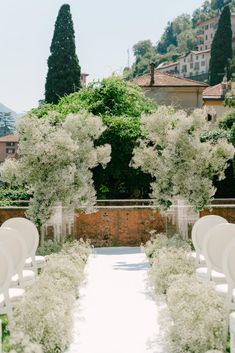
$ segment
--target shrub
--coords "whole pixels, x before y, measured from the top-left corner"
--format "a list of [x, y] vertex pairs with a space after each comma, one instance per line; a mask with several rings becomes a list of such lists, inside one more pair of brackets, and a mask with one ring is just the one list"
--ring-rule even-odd
[[64, 352], [68, 346], [71, 340], [71, 336], [73, 320], [72, 316], [74, 303], [77, 295], [77, 289], [83, 278], [83, 272], [86, 260], [90, 252], [88, 249], [88, 243], [81, 241], [75, 242], [70, 245], [66, 244], [60, 253], [49, 255], [40, 275], [26, 293], [25, 297], [18, 305], [15, 311], [15, 318], [14, 329], [17, 333], [20, 329], [25, 334], [29, 336], [31, 341], [41, 345], [44, 353], [53, 353]]
[[19, 331], [17, 332], [13, 332], [9, 341], [7, 345], [3, 346], [4, 352], [17, 353], [43, 353], [41, 345], [34, 343], [31, 342], [28, 336], [24, 335], [24, 333]]
[[165, 233], [158, 233], [154, 231], [152, 231], [150, 240], [142, 247], [144, 251], [152, 264], [156, 255], [157, 251], [165, 247], [169, 247], [182, 248], [188, 251], [190, 251], [190, 243], [183, 240], [181, 236], [177, 234], [173, 236], [169, 236]]
[[62, 243], [58, 242], [55, 242], [51, 240], [47, 240], [49, 241], [44, 242], [44, 244], [38, 247], [37, 251], [37, 255], [46, 256], [51, 254], [60, 252], [62, 248]]
[[188, 252], [184, 249], [179, 248], [171, 246], [172, 247], [164, 247], [157, 251], [155, 255], [152, 267], [150, 271], [150, 277], [151, 281], [154, 286], [156, 293], [161, 294], [166, 294], [167, 290], [171, 284], [174, 279], [174, 277], [181, 274], [185, 274], [192, 275], [194, 271], [194, 267], [193, 260], [188, 256]]
[[168, 333], [167, 331], [169, 353], [204, 353], [211, 349], [223, 350], [225, 326], [225, 309], [221, 299], [216, 293], [211, 283], [199, 283], [194, 276], [183, 275], [178, 277], [179, 278], [172, 282], [167, 292], [167, 301], [171, 316], [174, 324], [170, 328]]

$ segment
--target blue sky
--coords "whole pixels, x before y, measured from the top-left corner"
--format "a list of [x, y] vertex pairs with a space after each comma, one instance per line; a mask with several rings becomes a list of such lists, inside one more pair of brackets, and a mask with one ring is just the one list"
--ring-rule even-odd
[[70, 0], [66, 1], [58, 0], [0, 0], [0, 101], [17, 112], [23, 112], [37, 106], [38, 100], [44, 98], [44, 88], [47, 69], [47, 60], [55, 22], [60, 6], [65, 2], [71, 5], [71, 10], [73, 18], [76, 37], [76, 48], [82, 71], [89, 73], [91, 80], [108, 76], [113, 72], [119, 73], [127, 63], [127, 50], [140, 40], [150, 39], [155, 43], [160, 37], [168, 21], [183, 13], [192, 13], [194, 9], [200, 6], [204, 2], [200, 0], [166, 0], [162, 1], [156, 0]]

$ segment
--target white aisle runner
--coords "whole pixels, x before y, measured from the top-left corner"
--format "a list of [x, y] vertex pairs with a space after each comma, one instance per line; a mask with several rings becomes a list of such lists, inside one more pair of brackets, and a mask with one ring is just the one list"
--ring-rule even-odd
[[159, 312], [154, 300], [148, 290], [146, 282], [147, 272], [149, 265], [145, 255], [141, 253], [139, 248], [106, 248], [96, 249], [96, 254], [90, 257], [86, 269], [87, 278], [85, 284], [80, 291], [80, 298], [77, 303], [74, 315], [75, 319], [74, 334], [74, 339], [67, 353], [163, 353], [163, 350], [156, 340], [159, 335], [158, 329]]

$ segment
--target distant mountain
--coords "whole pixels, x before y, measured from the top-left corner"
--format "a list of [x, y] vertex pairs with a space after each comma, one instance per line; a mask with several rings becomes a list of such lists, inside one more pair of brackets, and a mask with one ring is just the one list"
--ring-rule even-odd
[[3, 104], [0, 102], [0, 112], [7, 113], [9, 112], [13, 114], [12, 115], [16, 117], [18, 114], [11, 109], [7, 107]]

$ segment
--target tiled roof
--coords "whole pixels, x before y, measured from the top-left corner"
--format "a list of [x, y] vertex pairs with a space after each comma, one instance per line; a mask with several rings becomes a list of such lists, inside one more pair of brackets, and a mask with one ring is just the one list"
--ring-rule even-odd
[[218, 84], [217, 85], [206, 88], [203, 92], [203, 96], [204, 100], [206, 98], [221, 98], [223, 96], [222, 91], [222, 84], [220, 83]]
[[10, 134], [12, 135], [8, 135], [1, 137], [0, 138], [0, 142], [18, 142], [19, 140], [18, 136], [16, 135]]
[[[155, 83], [154, 83], [153, 87], [173, 87], [171, 86], [178, 87], [205, 87], [209, 86], [206, 83], [195, 81], [188, 79], [169, 74], [169, 73], [162, 72], [155, 70], [154, 79]], [[137, 77], [131, 80], [131, 82], [138, 85], [142, 87], [146, 87], [150, 86], [150, 82], [151, 78], [150, 74], [145, 74], [145, 75]]]

